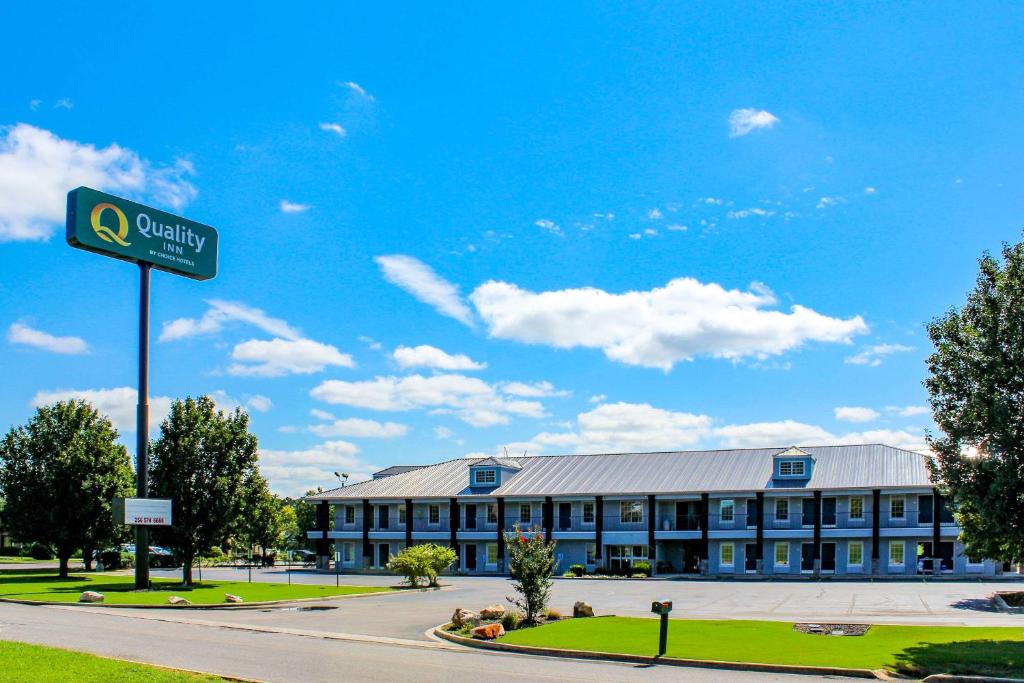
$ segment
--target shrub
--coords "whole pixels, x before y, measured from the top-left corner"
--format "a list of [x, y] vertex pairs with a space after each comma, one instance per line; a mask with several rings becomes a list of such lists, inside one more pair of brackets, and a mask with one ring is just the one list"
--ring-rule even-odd
[[564, 617], [560, 612], [554, 609], [546, 609], [545, 615], [547, 620], [554, 621], [560, 620]]
[[637, 561], [632, 563], [631, 570], [630, 574], [644, 574], [648, 576], [651, 574], [651, 563], [644, 561]]
[[421, 579], [427, 579], [429, 586], [437, 586], [437, 576], [454, 562], [456, 558], [456, 552], [451, 547], [432, 544], [420, 544], [405, 548], [397, 554], [392, 556], [386, 567], [395, 574], [405, 576], [410, 586], [414, 587], [418, 586]]
[[515, 609], [511, 609], [506, 611], [506, 612], [502, 619], [502, 626], [507, 631], [515, 630], [519, 627], [523, 620], [523, 613]]
[[119, 555], [119, 566], [122, 568], [133, 568], [135, 565], [135, 556], [133, 553], [125, 552], [121, 552]]
[[28, 550], [28, 556], [36, 560], [50, 560], [54, 558], [54, 551], [48, 546], [41, 543], [33, 543]]
[[128, 553], [121, 553], [118, 549], [102, 551], [99, 556], [99, 561], [104, 570], [113, 570], [120, 569], [122, 565], [121, 560], [123, 554], [125, 555]]
[[536, 623], [537, 615], [541, 614], [547, 606], [552, 585], [551, 579], [555, 564], [554, 553], [555, 543], [545, 541], [543, 533], [536, 529], [527, 536], [517, 524], [514, 529], [507, 537], [510, 573], [515, 582], [513, 586], [520, 597], [506, 599], [525, 612], [525, 621], [531, 624]]
[[583, 576], [586, 572], [584, 565], [580, 564], [572, 564], [568, 569], [567, 573], [578, 577]]

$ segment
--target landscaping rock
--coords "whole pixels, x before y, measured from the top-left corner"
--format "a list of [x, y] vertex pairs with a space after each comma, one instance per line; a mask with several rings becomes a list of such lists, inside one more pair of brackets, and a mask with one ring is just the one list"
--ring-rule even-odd
[[471, 631], [472, 637], [480, 639], [491, 640], [495, 639], [505, 634], [504, 628], [501, 623], [493, 623], [475, 627]]
[[479, 622], [477, 616], [471, 611], [460, 607], [456, 609], [450, 621], [457, 627], [463, 627], [469, 625], [475, 625]]
[[170, 596], [168, 599], [168, 603], [172, 605], [179, 606], [187, 606], [192, 604], [188, 599], [178, 596]]
[[489, 621], [501, 620], [504, 616], [506, 612], [505, 607], [499, 604], [495, 604], [490, 606], [489, 606], [482, 609], [479, 614], [481, 619]]
[[105, 597], [103, 594], [93, 591], [86, 591], [80, 594], [79, 602], [88, 603], [98, 603], [103, 602]]
[[239, 596], [230, 594], [225, 594], [225, 602], [238, 604], [244, 602], [243, 598]]
[[594, 617], [594, 612], [592, 607], [589, 603], [582, 601], [578, 601], [574, 603], [573, 614], [574, 618], [589, 617]]

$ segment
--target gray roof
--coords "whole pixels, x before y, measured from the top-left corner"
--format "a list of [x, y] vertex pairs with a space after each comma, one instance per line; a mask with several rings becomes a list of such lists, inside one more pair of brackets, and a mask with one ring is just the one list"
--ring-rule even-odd
[[393, 465], [372, 474], [372, 478], [381, 478], [395, 475], [427, 467], [427, 465]]
[[[520, 466], [519, 471], [505, 477], [501, 486], [486, 495], [493, 496], [524, 497], [571, 495], [658, 494], [758, 491], [772, 489], [773, 457], [788, 449], [776, 448], [582, 455], [538, 456], [508, 458]], [[800, 448], [815, 459], [811, 479], [804, 484], [787, 484], [786, 488], [825, 489], [910, 488], [931, 486], [925, 455], [916, 452], [878, 444]], [[359, 483], [310, 496], [309, 500], [334, 500], [372, 498], [446, 498], [470, 494], [468, 467], [491, 459], [460, 458], [396, 475]]]

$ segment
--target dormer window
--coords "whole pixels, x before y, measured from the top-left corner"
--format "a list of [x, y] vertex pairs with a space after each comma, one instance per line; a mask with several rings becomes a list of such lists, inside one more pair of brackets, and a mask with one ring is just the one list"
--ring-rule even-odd
[[489, 469], [487, 470], [477, 470], [474, 474], [474, 483], [478, 485], [488, 485], [496, 483], [496, 471]]
[[779, 476], [805, 476], [805, 461], [801, 460], [784, 460], [779, 462]]

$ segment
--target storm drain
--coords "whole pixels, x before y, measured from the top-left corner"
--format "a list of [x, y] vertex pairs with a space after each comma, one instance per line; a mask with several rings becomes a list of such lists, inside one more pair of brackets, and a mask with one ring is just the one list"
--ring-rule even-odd
[[339, 608], [337, 606], [319, 605], [314, 605], [310, 606], [290, 607], [273, 608], [260, 610], [263, 612], [290, 611], [303, 612], [316, 612], [334, 610]]
[[870, 625], [866, 624], [846, 624], [824, 623], [793, 623], [793, 629], [799, 632], [815, 635], [846, 636], [862, 636], [870, 629]]

